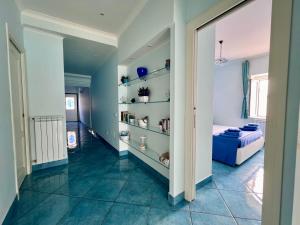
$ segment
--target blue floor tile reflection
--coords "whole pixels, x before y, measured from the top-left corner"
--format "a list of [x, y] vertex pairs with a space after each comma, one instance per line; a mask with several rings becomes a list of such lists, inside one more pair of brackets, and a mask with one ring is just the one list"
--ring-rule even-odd
[[67, 123], [67, 130], [76, 132], [77, 146], [68, 150], [69, 164], [34, 172], [25, 179], [21, 187], [20, 198], [14, 205], [4, 224], [16, 224], [75, 225], [92, 225], [96, 224], [113, 225], [186, 225], [260, 225], [263, 184], [263, 150], [257, 154], [241, 166], [233, 168], [217, 162], [213, 162], [213, 180], [198, 190], [196, 199], [192, 203], [182, 202], [175, 206], [171, 206], [168, 201], [168, 187], [156, 179], [139, 164], [130, 158], [126, 159], [120, 159], [113, 148], [102, 140], [91, 135], [81, 123]]

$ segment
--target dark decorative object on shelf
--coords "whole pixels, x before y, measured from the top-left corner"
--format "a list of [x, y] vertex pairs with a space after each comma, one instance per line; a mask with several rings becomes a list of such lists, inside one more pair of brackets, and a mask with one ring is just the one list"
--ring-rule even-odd
[[133, 114], [129, 114], [128, 118], [129, 124], [130, 124], [134, 125], [135, 123], [135, 116]]
[[169, 133], [170, 129], [170, 120], [168, 117], [167, 119], [163, 119], [159, 121], [159, 125], [161, 132], [164, 132]]
[[170, 59], [167, 59], [165, 63], [165, 68], [168, 70], [170, 70]]
[[125, 84], [129, 82], [129, 77], [127, 76], [122, 76], [121, 79], [122, 84]]
[[148, 87], [146, 88], [143, 87], [139, 88], [138, 92], [138, 96], [141, 96], [139, 97], [144, 96], [149, 96], [150, 95], [150, 91]]
[[135, 103], [136, 102], [135, 98], [132, 98], [131, 101], [131, 103]]
[[138, 67], [137, 69], [137, 73], [139, 77], [140, 78], [141, 78], [147, 75], [148, 73], [148, 69], [145, 67]]
[[146, 88], [142, 87], [141, 88], [140, 87], [138, 91], [139, 101], [141, 102], [145, 102], [143, 103], [149, 102], [150, 91], [148, 87]]

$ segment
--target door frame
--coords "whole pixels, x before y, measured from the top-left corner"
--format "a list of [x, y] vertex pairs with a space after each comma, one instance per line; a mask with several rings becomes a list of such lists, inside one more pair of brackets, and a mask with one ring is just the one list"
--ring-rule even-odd
[[[283, 176], [289, 173], [293, 175], [295, 167], [291, 165], [285, 165], [287, 158], [291, 159], [296, 153], [296, 151], [288, 151], [285, 143], [287, 138], [285, 134], [288, 124], [286, 118], [288, 111], [287, 99], [288, 93], [289, 65], [290, 44], [292, 12], [293, 0], [288, 0], [284, 1], [278, 0], [273, 0], [272, 7], [271, 42], [270, 48], [269, 77], [273, 85], [270, 88], [268, 100], [268, 111], [267, 115], [268, 121], [266, 129], [265, 173], [264, 176], [264, 198], [262, 214], [262, 224], [266, 225], [273, 224], [271, 225], [288, 224], [281, 221], [287, 217], [284, 214], [289, 207], [293, 205], [293, 201], [286, 197], [288, 192], [293, 192], [293, 185], [289, 179], [289, 184], [283, 183]], [[197, 30], [218, 18], [228, 13], [235, 8], [251, 2], [253, 0], [222, 0], [209, 9], [204, 13], [192, 20], [187, 24], [186, 53], [186, 100], [185, 153], [185, 181], [184, 185], [185, 191], [185, 199], [189, 201], [195, 199], [196, 192], [195, 179], [196, 164], [195, 131], [194, 127], [195, 119], [195, 112], [196, 100], [194, 83], [196, 83], [197, 76], [196, 66]]]
[[[25, 138], [24, 136], [25, 144], [24, 148], [25, 152], [26, 170], [26, 174], [31, 174], [31, 164], [29, 136], [29, 119], [27, 94], [27, 90], [26, 67], [26, 62], [25, 51], [18, 43], [10, 31], [7, 23], [5, 24], [6, 30], [7, 51], [8, 63], [8, 74], [9, 80], [10, 100], [11, 115], [13, 116], [12, 94], [11, 74], [10, 65], [10, 44], [12, 43], [20, 53], [21, 57], [21, 76], [22, 90], [23, 110], [24, 114], [23, 118], [24, 128]], [[16, 148], [15, 142], [16, 138], [14, 134], [14, 118], [11, 116], [12, 133], [13, 141], [14, 168], [15, 172], [16, 193], [19, 195], [19, 188], [17, 171]]]

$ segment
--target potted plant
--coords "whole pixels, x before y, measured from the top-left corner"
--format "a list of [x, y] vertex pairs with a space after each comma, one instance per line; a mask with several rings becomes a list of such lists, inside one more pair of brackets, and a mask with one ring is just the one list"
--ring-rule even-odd
[[146, 88], [143, 87], [139, 88], [138, 93], [140, 103], [141, 102], [145, 102], [143, 103], [149, 102], [149, 99], [150, 91], [148, 87]]
[[122, 84], [125, 84], [129, 82], [129, 77], [127, 76], [122, 76], [121, 79]]

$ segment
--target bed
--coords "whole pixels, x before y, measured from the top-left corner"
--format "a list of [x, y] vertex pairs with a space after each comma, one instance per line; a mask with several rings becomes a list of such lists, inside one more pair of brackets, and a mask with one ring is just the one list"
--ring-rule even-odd
[[231, 166], [239, 165], [241, 164], [263, 148], [264, 144], [264, 139], [262, 131], [259, 129], [256, 131], [242, 131], [240, 137], [232, 139], [233, 138], [225, 138], [219, 135], [229, 129], [238, 129], [235, 127], [224, 126], [218, 125], [213, 125], [213, 160], [221, 162]]

